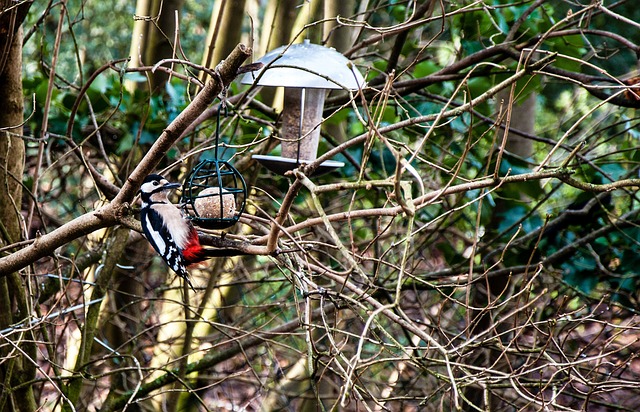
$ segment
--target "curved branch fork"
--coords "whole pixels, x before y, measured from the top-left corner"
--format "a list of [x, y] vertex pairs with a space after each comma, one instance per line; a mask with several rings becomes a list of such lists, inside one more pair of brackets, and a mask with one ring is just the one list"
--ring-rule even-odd
[[0, 259], [0, 276], [5, 276], [23, 268], [52, 253], [57, 248], [73, 240], [102, 228], [118, 224], [121, 218], [129, 213], [129, 203], [132, 202], [138, 188], [145, 176], [153, 171], [169, 148], [173, 146], [187, 127], [211, 104], [222, 90], [234, 80], [242, 64], [251, 54], [251, 49], [245, 45], [239, 44], [226, 59], [215, 68], [219, 75], [210, 79], [189, 105], [166, 128], [130, 175], [113, 201], [97, 210], [83, 215], [67, 223], [50, 233], [40, 236], [30, 245]]

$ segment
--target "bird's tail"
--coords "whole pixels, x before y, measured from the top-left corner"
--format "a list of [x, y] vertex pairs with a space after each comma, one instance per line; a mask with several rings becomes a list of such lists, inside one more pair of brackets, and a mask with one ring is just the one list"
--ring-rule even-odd
[[181, 267], [177, 269], [179, 270], [174, 270], [177, 275], [184, 280], [187, 284], [194, 292], [196, 291], [190, 280], [190, 276], [188, 272], [184, 266]]
[[227, 249], [201, 248], [196, 251], [191, 251], [184, 256], [187, 267], [191, 267], [192, 266], [203, 262], [212, 258], [221, 257], [227, 257], [243, 255], [244, 253], [240, 251]]
[[200, 243], [199, 238], [196, 234], [195, 236], [190, 236], [191, 240], [182, 251], [183, 258], [187, 266], [193, 265], [207, 260], [211, 258], [220, 257], [227, 257], [241, 255], [244, 253], [236, 250], [211, 248], [204, 248]]

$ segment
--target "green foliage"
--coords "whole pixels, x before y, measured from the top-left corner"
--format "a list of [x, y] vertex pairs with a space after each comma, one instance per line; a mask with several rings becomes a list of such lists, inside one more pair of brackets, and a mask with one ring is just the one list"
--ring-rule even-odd
[[[149, 95], [149, 93], [138, 90], [132, 93], [122, 86], [122, 79], [117, 75], [112, 73], [99, 76], [91, 84], [86, 93], [86, 97], [91, 101], [91, 107], [87, 104], [86, 99], [82, 99], [76, 113], [73, 135], [75, 142], [81, 144], [86, 137], [81, 134], [81, 129], [90, 123], [90, 116], [94, 116], [99, 125], [107, 121], [122, 133], [116, 154], [122, 154], [133, 148], [134, 144], [151, 145], [162, 131], [188, 104], [185, 96], [187, 91], [184, 82], [175, 80], [167, 85], [165, 94]], [[49, 117], [49, 131], [61, 135], [65, 134], [70, 111], [78, 98], [78, 93], [74, 90], [61, 91], [54, 88], [52, 96], [53, 105]], [[36, 77], [23, 82], [25, 96], [35, 94], [36, 108], [28, 108], [34, 112], [29, 124], [36, 135], [40, 133], [39, 126], [42, 122], [43, 108], [40, 103], [45, 101], [48, 79]], [[141, 77], [134, 74], [123, 78], [134, 80]]]

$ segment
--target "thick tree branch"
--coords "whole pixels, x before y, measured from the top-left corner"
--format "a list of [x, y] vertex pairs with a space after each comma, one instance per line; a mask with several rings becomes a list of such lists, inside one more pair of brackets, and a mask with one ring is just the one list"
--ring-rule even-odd
[[38, 237], [32, 244], [9, 255], [0, 259], [0, 276], [5, 276], [15, 271], [23, 268], [35, 262], [41, 258], [50, 255], [55, 249], [80, 237], [99, 229], [117, 224], [115, 209], [114, 205], [108, 205], [97, 211], [87, 213], [45, 235]]

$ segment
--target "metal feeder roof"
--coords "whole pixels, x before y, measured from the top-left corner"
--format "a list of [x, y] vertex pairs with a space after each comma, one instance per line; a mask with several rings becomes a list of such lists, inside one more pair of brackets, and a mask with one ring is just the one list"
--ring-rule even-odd
[[304, 43], [287, 46], [282, 46], [269, 52], [257, 61], [264, 64], [263, 68], [258, 71], [247, 73], [241, 79], [242, 84], [251, 84], [262, 74], [257, 84], [261, 86], [336, 89], [344, 89], [357, 90], [365, 85], [364, 78], [351, 62], [335, 49], [313, 44], [306, 39]]

